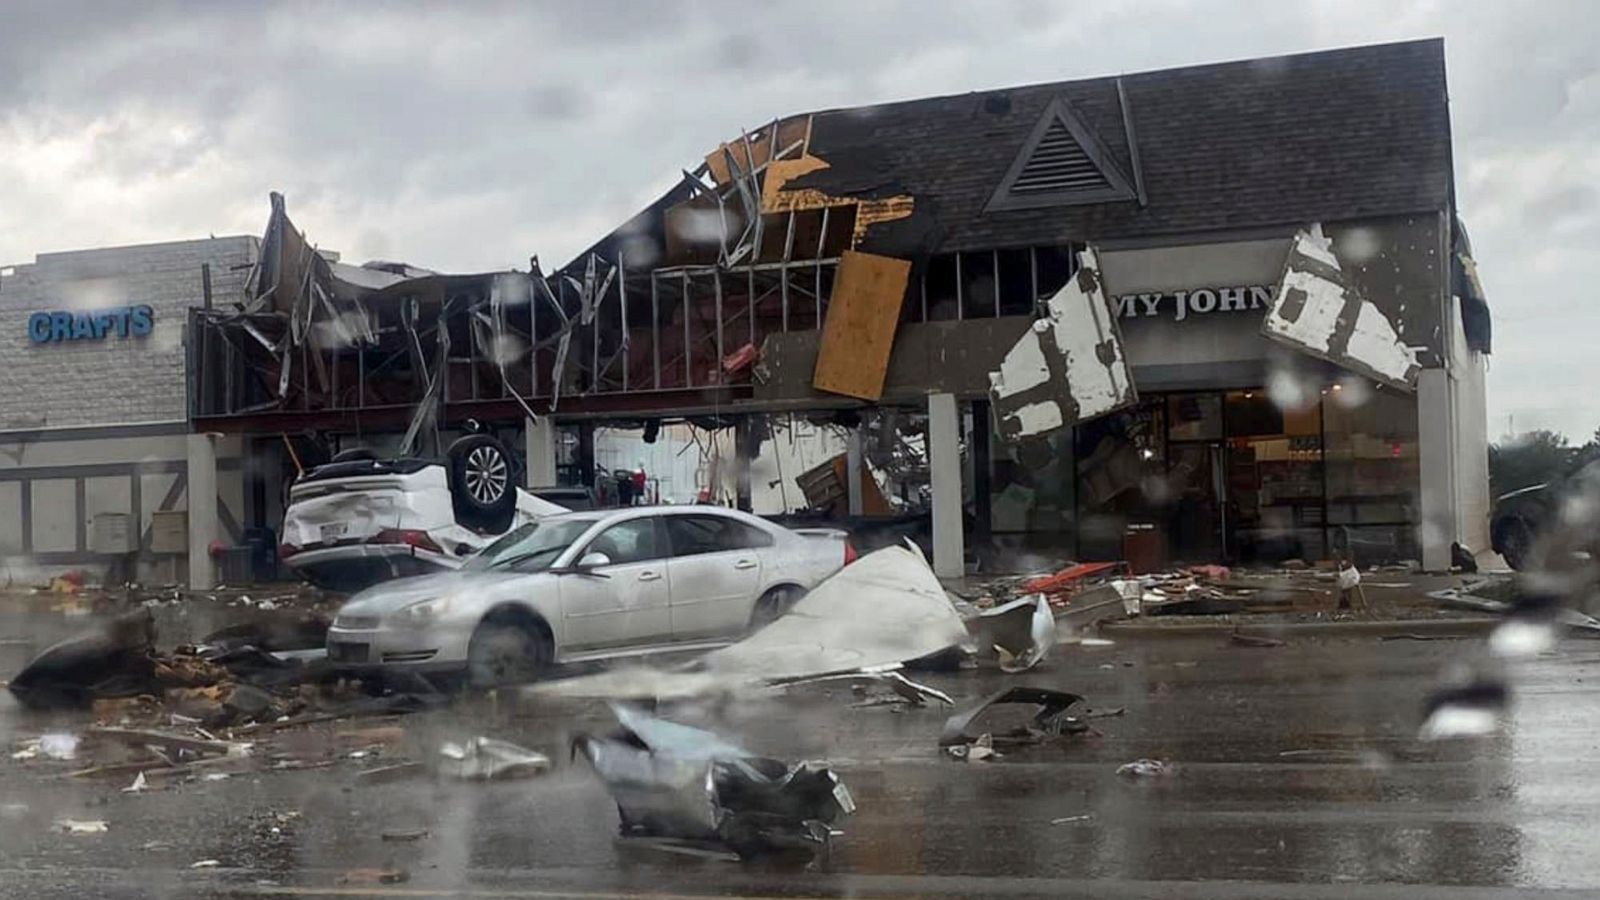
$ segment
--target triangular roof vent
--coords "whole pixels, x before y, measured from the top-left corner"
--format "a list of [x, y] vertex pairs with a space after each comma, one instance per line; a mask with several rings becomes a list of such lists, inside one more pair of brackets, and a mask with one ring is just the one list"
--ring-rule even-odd
[[1136, 192], [1091, 130], [1080, 120], [1065, 100], [1058, 97], [1051, 102], [1035, 126], [984, 211], [1036, 208], [1136, 199]]

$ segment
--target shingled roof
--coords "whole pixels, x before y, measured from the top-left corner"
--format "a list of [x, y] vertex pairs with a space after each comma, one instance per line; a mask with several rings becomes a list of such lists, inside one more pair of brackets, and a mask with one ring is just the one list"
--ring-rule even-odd
[[[1442, 39], [1429, 39], [940, 97], [815, 113], [809, 152], [830, 165], [789, 182], [791, 188], [813, 187], [833, 195], [916, 198], [913, 216], [872, 227], [862, 249], [895, 255], [1193, 233], [1447, 209], [1452, 193], [1451, 149]], [[1129, 199], [1025, 209], [986, 209], [1047, 109], [1061, 99], [1123, 174], [1142, 176], [1147, 205]], [[1137, 149], [1136, 165], [1118, 91], [1120, 80]]]

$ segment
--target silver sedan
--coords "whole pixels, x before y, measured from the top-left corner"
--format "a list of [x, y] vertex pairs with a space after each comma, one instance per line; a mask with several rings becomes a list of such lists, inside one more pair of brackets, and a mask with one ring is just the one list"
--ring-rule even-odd
[[357, 670], [405, 669], [427, 673], [464, 670], [472, 684], [489, 685], [531, 680], [552, 664], [662, 652], [707, 649], [725, 644], [778, 617], [804, 593], [856, 557], [843, 532], [829, 529], [788, 529], [739, 511], [707, 506], [675, 506], [564, 513], [521, 525], [482, 550], [458, 571], [387, 582], [358, 593], [341, 609], [328, 633], [329, 658], [337, 666]]

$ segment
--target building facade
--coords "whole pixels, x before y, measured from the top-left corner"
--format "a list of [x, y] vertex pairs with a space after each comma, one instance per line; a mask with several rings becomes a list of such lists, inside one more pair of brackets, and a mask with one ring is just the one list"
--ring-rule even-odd
[[[183, 581], [187, 578], [190, 435], [185, 331], [189, 308], [239, 299], [256, 253], [256, 237], [222, 238], [39, 254], [33, 262], [0, 267], [0, 341], [7, 363], [0, 371], [0, 544], [5, 583], [32, 584], [66, 571], [79, 570], [92, 580]], [[219, 471], [212, 491], [220, 541], [238, 541], [247, 513], [242, 485], [238, 438], [219, 438]]]
[[[1182, 561], [1315, 559], [1412, 560], [1442, 570], [1454, 543], [1487, 548], [1488, 496], [1484, 379], [1490, 322], [1457, 213], [1443, 42], [1424, 40], [790, 115], [718, 144], [672, 189], [559, 270], [444, 277], [401, 268], [322, 272], [279, 282], [313, 290], [258, 292], [251, 316], [208, 316], [195, 327], [249, 353], [199, 356], [193, 430], [239, 436], [272, 453], [285, 433], [384, 444], [424, 422], [438, 433], [473, 419], [525, 446], [531, 482], [555, 476], [559, 428], [578, 431], [575, 478], [594, 478], [594, 427], [681, 422], [738, 429], [776, 414], [862, 427], [850, 465], [913, 443], [920, 459], [897, 467], [926, 488], [896, 495], [929, 498], [936, 569], [959, 574], [969, 544], [999, 534], [1085, 558], [1136, 557], [1149, 566]], [[1096, 345], [1079, 348], [1118, 370], [1127, 390], [1107, 407], [1075, 402], [1025, 436], [1000, 426], [995, 378], [1016, 346], [1088, 295], [1095, 298]], [[1284, 277], [1305, 247], [1338, 290], [1313, 302]], [[310, 256], [297, 232], [268, 232], [263, 260], [301, 274]], [[1334, 332], [1309, 346], [1274, 333], [1268, 316], [1322, 318]], [[1375, 348], [1403, 364], [1391, 377], [1369, 366]], [[1066, 372], [1073, 350], [1059, 348], [1039, 371]], [[738, 455], [759, 454], [760, 440], [735, 440]]]

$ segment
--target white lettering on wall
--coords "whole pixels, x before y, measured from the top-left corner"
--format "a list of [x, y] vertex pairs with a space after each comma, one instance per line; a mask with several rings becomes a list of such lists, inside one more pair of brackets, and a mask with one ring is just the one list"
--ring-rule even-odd
[[1173, 321], [1182, 322], [1194, 315], [1204, 315], [1216, 312], [1238, 312], [1247, 310], [1264, 310], [1269, 306], [1275, 290], [1275, 285], [1249, 285], [1174, 291], [1170, 293], [1146, 293], [1121, 295], [1114, 298], [1115, 315], [1122, 318], [1152, 318], [1162, 316], [1167, 309]]

